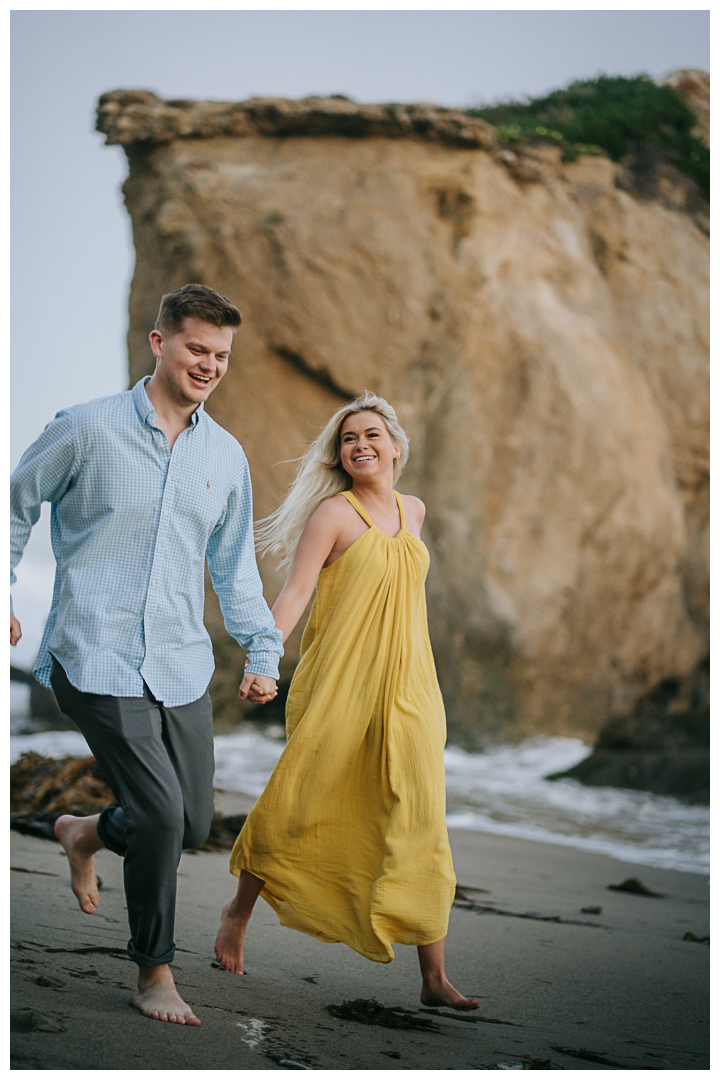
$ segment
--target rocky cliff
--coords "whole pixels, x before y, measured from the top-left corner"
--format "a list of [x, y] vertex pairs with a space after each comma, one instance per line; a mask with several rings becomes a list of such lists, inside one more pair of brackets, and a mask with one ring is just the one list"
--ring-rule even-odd
[[[129, 345], [131, 381], [153, 369], [147, 340], [162, 293], [193, 280], [211, 285], [236, 301], [244, 316], [227, 376], [209, 404], [210, 413], [242, 441], [251, 463], [258, 517], [271, 511], [285, 492], [294, 459], [340, 403], [368, 387], [390, 399], [412, 440], [410, 461], [398, 487], [427, 503], [426, 540], [433, 560], [428, 586], [431, 633], [453, 739], [469, 746], [541, 732], [593, 736], [608, 717], [623, 715], [662, 679], [687, 675], [707, 650], [708, 366], [708, 242], [704, 223], [666, 181], [662, 190], [640, 194], [621, 166], [595, 156], [564, 165], [553, 147], [503, 148], [489, 125], [457, 111], [425, 106], [361, 106], [342, 98], [231, 103], [163, 101], [147, 91], [115, 91], [99, 101], [99, 129], [126, 149], [131, 171], [124, 189], [138, 256], [130, 299]], [[216, 606], [209, 601], [208, 616], [219, 662], [213, 690], [219, 715], [236, 715], [235, 693], [242, 662], [223, 634]], [[262, 568], [270, 601], [282, 583], [270, 563]], [[297, 654], [298, 634], [288, 648], [287, 675]]]
[[695, 132], [709, 147], [710, 143], [710, 77], [708, 73], [697, 69], [684, 69], [673, 72], [662, 81], [676, 90], [695, 115], [697, 122]]

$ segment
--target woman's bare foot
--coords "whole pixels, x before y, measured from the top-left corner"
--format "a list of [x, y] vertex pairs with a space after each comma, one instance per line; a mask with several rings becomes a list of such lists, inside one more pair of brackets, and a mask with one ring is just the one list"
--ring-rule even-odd
[[97, 881], [93, 865], [93, 855], [104, 846], [98, 836], [97, 829], [98, 815], [87, 817], [77, 817], [63, 814], [54, 824], [54, 832], [67, 854], [71, 875], [71, 887], [83, 912], [93, 915], [99, 904], [99, 897]]
[[222, 910], [221, 924], [215, 941], [215, 954], [222, 969], [231, 973], [244, 974], [243, 946], [247, 923], [238, 913], [237, 897], [225, 904]]
[[132, 1003], [145, 1017], [183, 1025], [199, 1026], [201, 1022], [193, 1013], [190, 1007], [185, 1003], [177, 992], [169, 965], [161, 965], [153, 968], [138, 967], [138, 984]]
[[474, 1011], [480, 1007], [479, 1003], [475, 998], [469, 999], [465, 997], [451, 985], [446, 978], [441, 981], [431, 983], [424, 978], [420, 996], [421, 1004], [432, 1007], [447, 1007], [463, 1011]]

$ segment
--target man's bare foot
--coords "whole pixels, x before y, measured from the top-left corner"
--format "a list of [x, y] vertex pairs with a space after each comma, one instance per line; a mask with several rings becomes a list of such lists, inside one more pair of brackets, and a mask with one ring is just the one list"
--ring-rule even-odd
[[138, 967], [138, 985], [131, 1004], [149, 1018], [184, 1025], [197, 1026], [201, 1023], [177, 992], [169, 965], [161, 965], [153, 968]]
[[420, 998], [422, 1005], [433, 1007], [447, 1007], [463, 1011], [474, 1011], [480, 1007], [479, 1003], [475, 998], [469, 999], [465, 997], [451, 985], [447, 979], [431, 984], [424, 978]]
[[247, 923], [238, 919], [236, 897], [232, 900], [225, 904], [222, 911], [221, 924], [215, 941], [215, 954], [222, 969], [231, 973], [244, 974], [243, 946]]
[[54, 832], [67, 854], [71, 875], [71, 888], [78, 900], [81, 910], [88, 914], [93, 914], [99, 905], [99, 897], [97, 881], [93, 865], [93, 855], [103, 847], [97, 833], [97, 823], [100, 815], [88, 817], [77, 817], [63, 814], [54, 824]]

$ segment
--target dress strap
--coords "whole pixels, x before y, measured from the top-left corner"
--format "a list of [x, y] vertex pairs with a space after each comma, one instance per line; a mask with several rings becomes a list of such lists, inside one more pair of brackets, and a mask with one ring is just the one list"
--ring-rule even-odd
[[365, 509], [364, 509], [359, 501], [350, 491], [342, 491], [341, 493], [353, 507], [370, 528], [374, 527], [374, 523]]
[[394, 492], [398, 505], [400, 517], [401, 529], [402, 530], [406, 529], [404, 507], [402, 497], [396, 490]]

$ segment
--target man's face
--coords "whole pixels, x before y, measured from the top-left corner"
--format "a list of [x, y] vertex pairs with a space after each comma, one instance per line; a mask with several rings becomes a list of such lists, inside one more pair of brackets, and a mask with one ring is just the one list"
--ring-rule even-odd
[[179, 405], [198, 405], [207, 399], [226, 372], [233, 339], [233, 329], [229, 327], [221, 328], [195, 317], [187, 317], [179, 331], [168, 337], [155, 329], [150, 335], [150, 342], [157, 361], [155, 379], [170, 398]]

